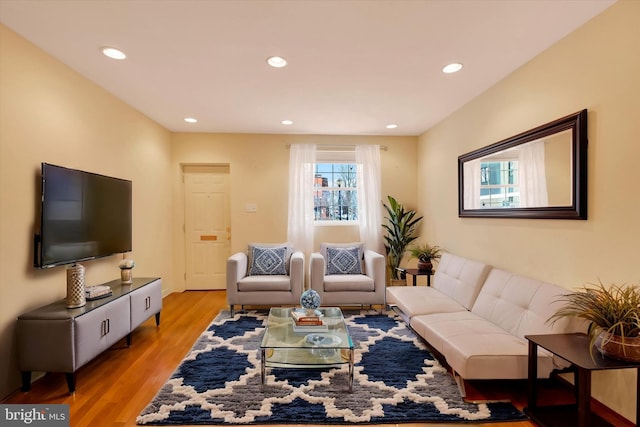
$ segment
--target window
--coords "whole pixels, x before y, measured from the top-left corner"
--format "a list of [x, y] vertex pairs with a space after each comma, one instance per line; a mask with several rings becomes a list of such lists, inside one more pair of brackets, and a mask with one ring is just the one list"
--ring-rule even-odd
[[509, 161], [502, 161], [482, 162], [480, 165], [480, 206], [484, 208], [520, 207], [520, 197], [518, 177], [518, 161], [514, 160]]
[[356, 184], [356, 165], [352, 163], [315, 163], [314, 168], [314, 216], [316, 221], [358, 221], [358, 206]]

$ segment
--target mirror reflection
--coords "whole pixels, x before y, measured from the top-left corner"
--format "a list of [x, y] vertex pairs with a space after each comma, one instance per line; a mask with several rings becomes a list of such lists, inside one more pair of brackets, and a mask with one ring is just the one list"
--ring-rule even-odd
[[459, 193], [459, 217], [494, 217], [586, 219], [587, 197], [587, 109], [560, 119], [458, 157]]
[[556, 134], [481, 157], [464, 163], [464, 209], [514, 208], [560, 206], [570, 206], [572, 198], [571, 171], [572, 130], [566, 130]]

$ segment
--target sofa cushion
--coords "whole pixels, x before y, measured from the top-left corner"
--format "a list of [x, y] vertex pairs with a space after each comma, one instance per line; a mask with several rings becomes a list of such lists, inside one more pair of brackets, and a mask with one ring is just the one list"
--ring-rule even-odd
[[255, 246], [251, 248], [251, 260], [249, 266], [249, 275], [287, 275], [286, 265], [286, 257], [287, 249], [285, 246], [277, 247], [263, 247]]
[[368, 276], [364, 275], [326, 275], [324, 278], [324, 292], [346, 292], [350, 291], [365, 292], [373, 292], [375, 289], [374, 280]]
[[259, 275], [255, 276], [247, 276], [237, 283], [238, 292], [249, 292], [262, 291], [266, 292], [279, 291], [291, 291], [291, 281], [289, 276], [283, 275]]
[[450, 312], [465, 311], [471, 308], [491, 268], [489, 265], [476, 261], [467, 259], [448, 253], [443, 253], [439, 263], [431, 287], [418, 286], [414, 287], [390, 287], [386, 289], [387, 303], [396, 306], [409, 317], [417, 315], [441, 312]]
[[326, 274], [329, 275], [343, 274], [347, 275], [360, 274], [362, 273], [362, 267], [360, 251], [358, 247], [346, 247], [342, 248], [328, 247], [326, 250]]
[[[496, 325], [471, 312], [465, 311], [453, 313], [444, 313], [416, 316], [411, 319], [411, 327], [428, 341], [433, 348], [445, 356], [448, 364], [465, 379], [522, 379], [527, 378], [528, 344], [527, 340], [515, 336]], [[540, 348], [538, 354], [538, 370], [540, 378], [547, 377], [556, 366], [550, 353]]]
[[425, 314], [464, 311], [468, 311], [465, 307], [432, 287], [418, 286], [414, 287], [410, 286], [395, 286], [386, 288], [386, 294], [387, 304], [397, 306], [406, 316], [410, 318], [417, 315]]
[[428, 341], [433, 348], [440, 352], [444, 352], [446, 341], [461, 335], [474, 334], [487, 334], [507, 333], [503, 329], [468, 311], [460, 311], [462, 312], [437, 313], [426, 315], [414, 316], [411, 320], [410, 324], [412, 328]]
[[433, 288], [438, 290], [463, 306], [470, 310], [491, 268], [490, 266], [479, 261], [471, 260], [448, 253], [443, 253], [435, 273], [432, 283]]
[[544, 334], [580, 331], [581, 326], [567, 319], [563, 319], [553, 324], [547, 321], [563, 304], [558, 298], [567, 293], [567, 289], [530, 278], [513, 274], [499, 269], [492, 269], [473, 306], [472, 312], [481, 317], [499, 326], [511, 334], [523, 339], [527, 334]]

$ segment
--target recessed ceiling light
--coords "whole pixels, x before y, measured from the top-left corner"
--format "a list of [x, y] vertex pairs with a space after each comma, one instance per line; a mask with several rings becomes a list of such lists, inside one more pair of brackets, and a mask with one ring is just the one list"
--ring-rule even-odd
[[112, 47], [102, 47], [101, 50], [104, 55], [108, 57], [113, 59], [122, 60], [126, 58], [126, 54], [120, 50]]
[[289, 120], [283, 120], [282, 119], [281, 124], [286, 125], [292, 125], [293, 123], [293, 121]]
[[394, 129], [398, 127], [398, 125], [396, 124], [390, 124], [386, 125], [386, 128], [389, 129]]
[[454, 73], [460, 71], [463, 67], [464, 66], [460, 63], [451, 63], [446, 66], [442, 69], [443, 73], [449, 74]]
[[190, 123], [196, 123], [198, 120], [196, 118], [188, 117], [184, 119], [185, 122]]
[[286, 66], [287, 65], [287, 61], [283, 58], [278, 56], [272, 56], [267, 59], [268, 64], [273, 67], [277, 68], [281, 68]]

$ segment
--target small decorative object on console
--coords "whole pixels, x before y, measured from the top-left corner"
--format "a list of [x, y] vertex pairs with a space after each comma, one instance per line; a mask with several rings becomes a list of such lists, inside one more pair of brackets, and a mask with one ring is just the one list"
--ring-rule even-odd
[[86, 287], [85, 294], [87, 300], [93, 300], [106, 297], [112, 295], [112, 290], [110, 286], [106, 285], [96, 285], [94, 286]]
[[308, 310], [314, 310], [320, 307], [321, 303], [321, 298], [317, 291], [311, 289], [307, 289], [309, 290], [304, 291], [301, 296], [300, 301], [302, 307]]
[[121, 270], [121, 282], [124, 284], [130, 284], [133, 282], [132, 277], [132, 270], [135, 266], [135, 261], [130, 259], [124, 259], [120, 262], [119, 266]]
[[76, 308], [84, 306], [86, 304], [85, 291], [85, 268], [80, 264], [74, 264], [67, 268], [67, 285], [66, 308]]

